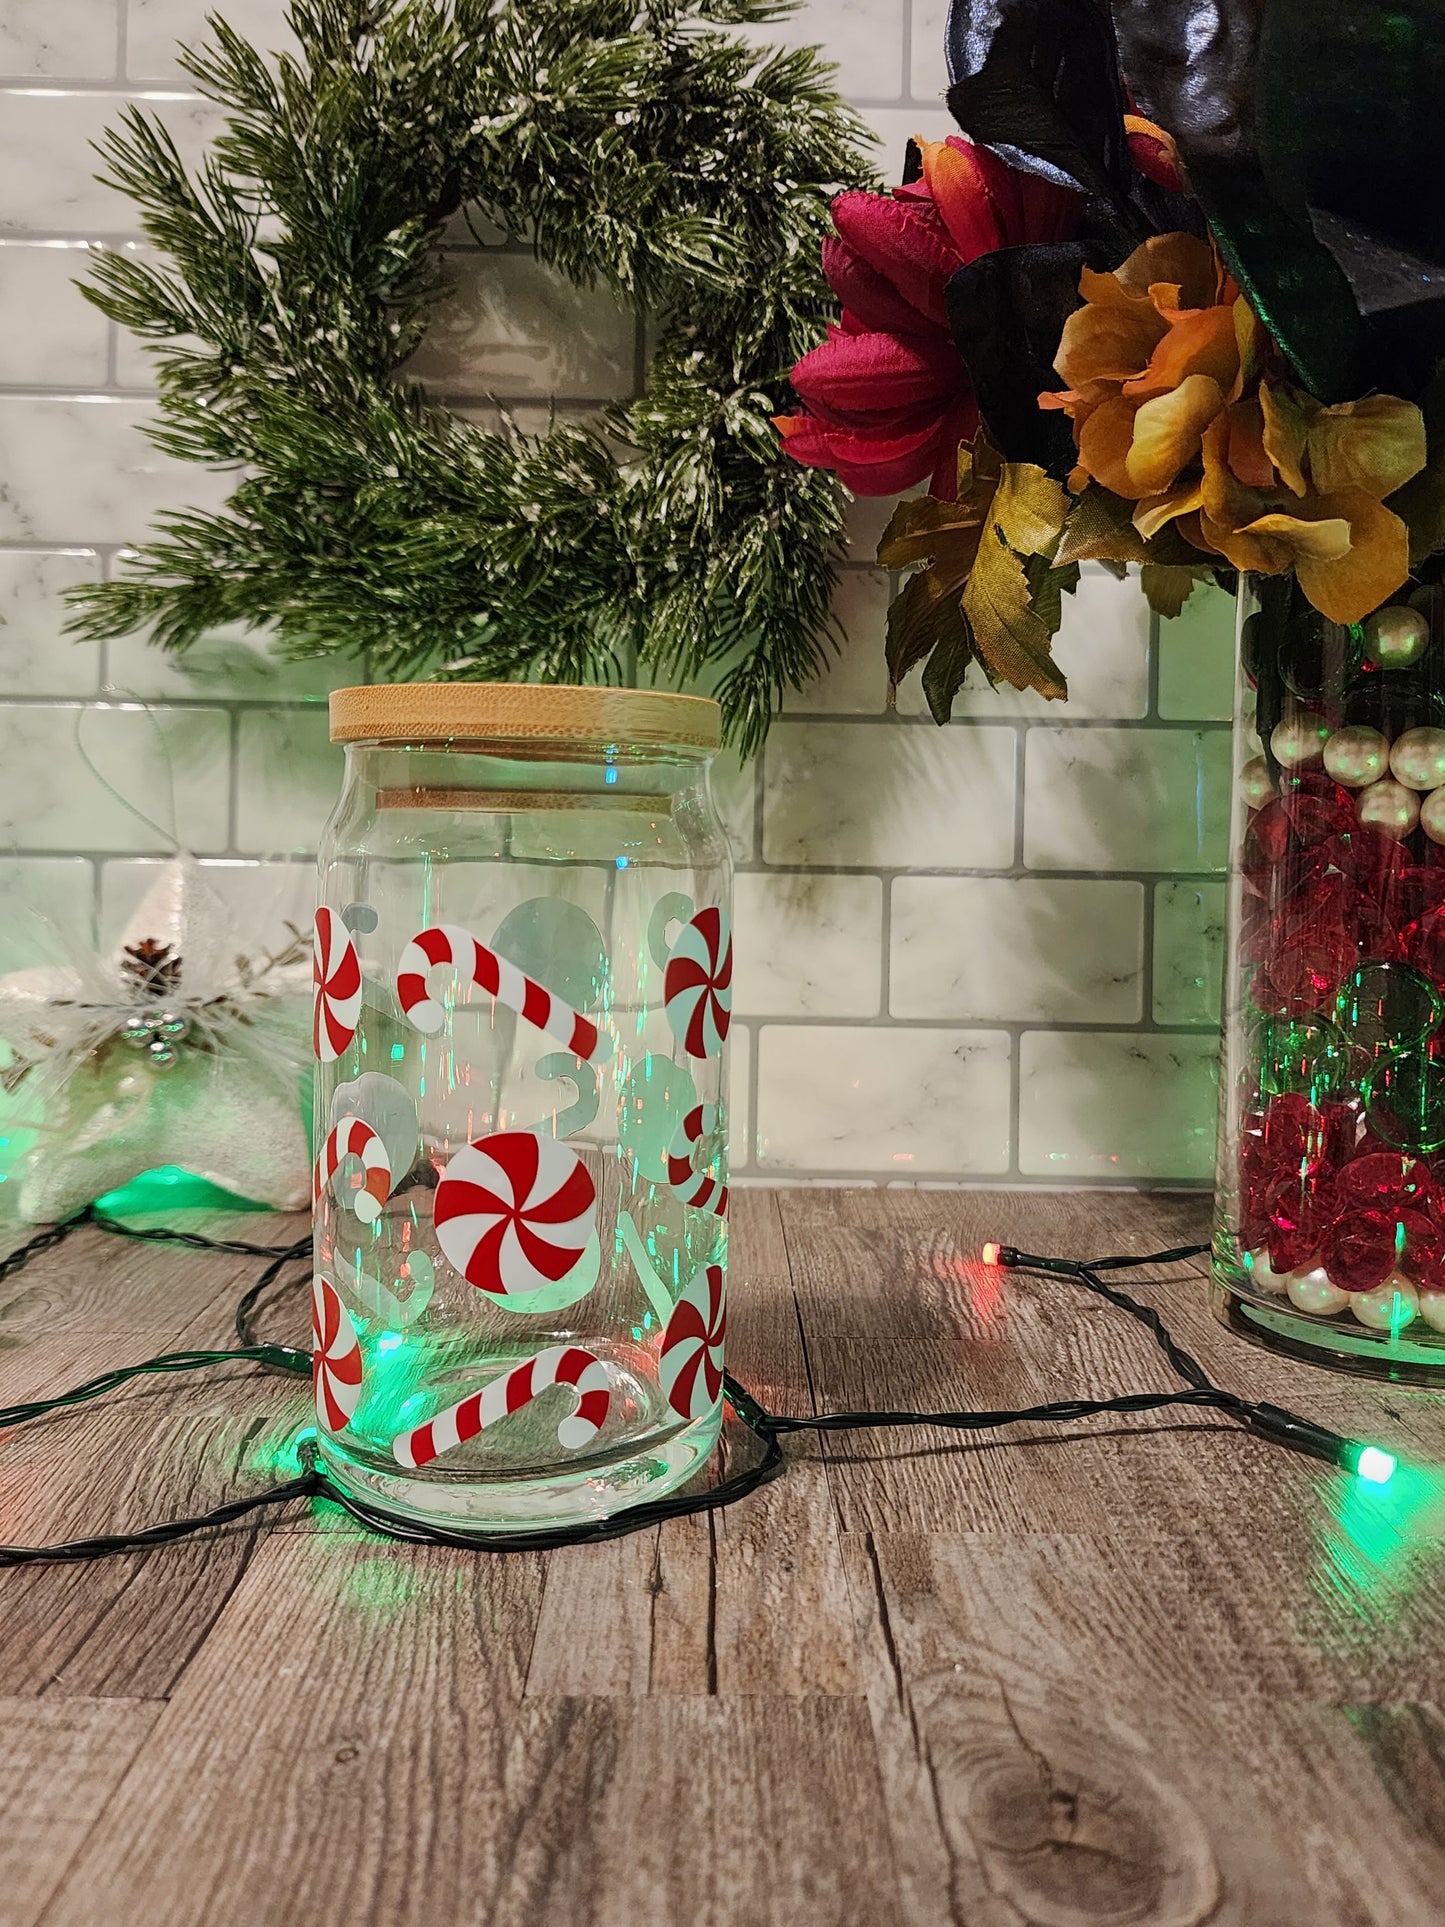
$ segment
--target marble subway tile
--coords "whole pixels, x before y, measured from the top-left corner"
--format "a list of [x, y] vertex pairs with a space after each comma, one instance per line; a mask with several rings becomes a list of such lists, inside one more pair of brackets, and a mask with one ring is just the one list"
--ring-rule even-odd
[[1027, 732], [1024, 861], [1033, 869], [1222, 871], [1226, 861], [1229, 806], [1229, 733], [1225, 731], [1075, 729], [1034, 726]]
[[24, 234], [118, 234], [139, 232], [139, 211], [125, 195], [95, 179], [101, 166], [91, 144], [101, 141], [107, 129], [119, 126], [123, 109], [134, 104], [161, 121], [170, 132], [187, 167], [194, 170], [223, 120], [220, 108], [195, 96], [171, 93], [137, 94], [103, 91], [68, 93], [60, 88], [8, 93], [0, 119], [0, 232]]
[[785, 721], [773, 727], [764, 756], [764, 859], [770, 863], [915, 868], [1002, 868], [1012, 860], [1015, 735], [1009, 728], [942, 730], [885, 722], [861, 724]]
[[827, 665], [820, 676], [799, 691], [788, 691], [783, 704], [783, 714], [881, 714], [886, 710], [888, 681], [885, 648], [892, 577], [881, 569], [841, 569], [832, 602], [832, 617], [840, 633], [827, 641]]
[[945, 54], [945, 29], [950, 0], [912, 0], [909, 92], [915, 100], [930, 102], [942, 96], [949, 84]]
[[1155, 886], [1154, 923], [1153, 1016], [1157, 1022], [1217, 1027], [1220, 1021], [1227, 908], [1227, 886], [1222, 882], [1180, 882], [1161, 883]]
[[66, 588], [99, 578], [99, 558], [90, 550], [67, 551], [0, 551], [0, 694], [65, 696], [93, 694], [99, 686], [101, 651], [99, 643], [78, 640], [63, 630], [69, 612], [61, 594]]
[[427, 336], [404, 370], [433, 390], [458, 397], [551, 397], [586, 400], [623, 399], [634, 393], [636, 324], [633, 314], [604, 291], [575, 288], [558, 272], [527, 254], [483, 253], [473, 250], [449, 252], [444, 263], [451, 289], [432, 314]]
[[1142, 1014], [1143, 886], [1133, 881], [1107, 880], [899, 877], [892, 884], [889, 1013], [895, 1017], [997, 1021], [1137, 1022]]
[[860, 116], [878, 145], [869, 158], [887, 183], [896, 184], [902, 180], [907, 144], [910, 139], [940, 140], [959, 133], [959, 129], [940, 97], [936, 104], [895, 108], [890, 106], [871, 106], [860, 109]]
[[94, 873], [92, 864], [85, 858], [9, 858], [0, 858], [0, 904], [5, 912], [0, 918], [0, 971], [69, 962], [78, 947], [88, 947], [94, 936]]
[[753, 1048], [752, 1034], [748, 1027], [734, 1022], [729, 1031], [728, 1046], [729, 1052], [728, 1147], [731, 1172], [748, 1169], [752, 1163], [750, 1083]]
[[[264, 949], [274, 954], [290, 940], [288, 925], [308, 934], [312, 925], [316, 894], [316, 870], [311, 862], [271, 863], [224, 858], [203, 861], [200, 867], [206, 881], [226, 905], [234, 921], [238, 940], [249, 953]], [[163, 863], [158, 860], [112, 860], [101, 866], [99, 932], [102, 945], [115, 944], [141, 900], [157, 879]]]
[[119, 693], [146, 697], [163, 696], [260, 701], [282, 704], [301, 702], [324, 704], [331, 690], [369, 680], [363, 658], [326, 657], [290, 660], [275, 653], [272, 636], [265, 629], [249, 629], [237, 623], [208, 632], [180, 656], [154, 647], [145, 633], [111, 639], [107, 645], [105, 686]]
[[1083, 1185], [1101, 1179], [1205, 1182], [1213, 1174], [1218, 1040], [1205, 1036], [1036, 1031], [1020, 1039], [1020, 1168], [1025, 1176]]
[[904, 0], [804, 0], [797, 10], [778, 20], [764, 22], [750, 36], [765, 45], [819, 48], [822, 61], [837, 68], [834, 83], [839, 92], [852, 99], [894, 100], [903, 94], [903, 30]]
[[314, 851], [341, 791], [344, 762], [342, 749], [330, 744], [328, 717], [323, 710], [253, 710], [241, 715], [238, 741], [236, 846], [241, 852], [263, 856]]
[[710, 788], [714, 804], [727, 832], [735, 864], [750, 862], [755, 854], [756, 789], [759, 771], [759, 760], [742, 761], [735, 750], [725, 747], [715, 758], [710, 773]]
[[1187, 720], [1229, 720], [1233, 714], [1235, 629], [1235, 599], [1212, 584], [1198, 584], [1178, 617], [1162, 620], [1159, 626], [1159, 714], [1165, 718]]
[[923, 1175], [965, 1177], [999, 1174], [1007, 1170], [1010, 1040], [1005, 1032], [903, 1029], [880, 1026], [765, 1026], [759, 1031], [757, 1162], [763, 1172], [852, 1172], [898, 1177]]
[[93, 255], [86, 243], [0, 241], [0, 309], [7, 321], [0, 333], [0, 382], [18, 386], [100, 387], [106, 381], [110, 323], [72, 284], [86, 273]]
[[215, 852], [227, 845], [229, 722], [223, 710], [32, 704], [0, 706], [0, 767], [6, 774], [0, 793], [0, 844], [21, 850], [149, 851], [181, 837], [196, 852]]
[[209, 39], [206, 24], [207, 16], [218, 13], [264, 53], [295, 50], [297, 43], [285, 23], [289, 0], [227, 0], [227, 4], [217, 5], [215, 0], [127, 0], [126, 74], [131, 81], [193, 85], [176, 58], [182, 46], [196, 46]]
[[116, 76], [119, 0], [6, 0], [0, 11], [0, 75], [7, 79], [36, 78], [106, 80]]
[[744, 1016], [872, 1017], [880, 1012], [883, 884], [876, 878], [811, 872], [798, 874], [744, 874], [735, 879], [735, 1008]]
[[219, 510], [235, 485], [236, 478], [161, 454], [140, 431], [153, 412], [145, 402], [76, 397], [39, 399], [0, 396], [0, 472], [6, 479], [0, 495], [0, 539], [39, 544], [113, 543], [144, 539], [157, 512], [180, 506]]
[[[1019, 691], [1004, 683], [991, 689], [976, 665], [954, 703], [953, 717], [987, 721], [1013, 715], [1055, 718], [1143, 718], [1148, 710], [1149, 609], [1134, 575], [1119, 581], [1099, 564], [1084, 564], [1077, 592], [1063, 599], [1064, 619], [1052, 651], [1070, 689], [1066, 708], [1032, 690]], [[928, 715], [918, 669], [906, 676], [897, 696], [900, 714]]]

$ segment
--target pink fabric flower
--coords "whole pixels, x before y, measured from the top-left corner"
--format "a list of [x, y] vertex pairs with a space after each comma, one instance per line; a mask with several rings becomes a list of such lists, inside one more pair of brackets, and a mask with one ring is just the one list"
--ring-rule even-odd
[[858, 495], [891, 495], [929, 478], [930, 492], [944, 500], [956, 497], [958, 449], [978, 431], [978, 410], [966, 367], [953, 342], [947, 321], [946, 285], [958, 269], [986, 254], [1027, 243], [1072, 238], [1082, 213], [1082, 196], [1012, 167], [985, 149], [953, 136], [946, 141], [922, 143], [923, 179], [886, 196], [854, 191], [837, 196], [831, 209], [837, 234], [823, 242], [823, 270], [843, 306], [841, 322], [793, 368], [792, 380], [804, 412], [775, 418], [787, 453], [802, 464], [832, 469]]

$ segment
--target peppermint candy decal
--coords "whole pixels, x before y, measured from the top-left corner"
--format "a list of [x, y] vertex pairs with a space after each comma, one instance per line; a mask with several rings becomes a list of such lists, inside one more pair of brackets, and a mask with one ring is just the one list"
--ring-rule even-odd
[[730, 921], [726, 912], [717, 907], [706, 907], [686, 922], [673, 945], [664, 975], [665, 1016], [674, 1035], [691, 1057], [710, 1058], [719, 1055], [729, 1029], [732, 992], [733, 950]]
[[[313, 1182], [313, 1206], [319, 1207], [324, 1192], [328, 1187], [339, 1202], [348, 1205], [363, 1223], [375, 1223], [391, 1190], [393, 1174], [385, 1144], [377, 1131], [361, 1118], [349, 1116], [340, 1120], [330, 1132], [315, 1163]], [[365, 1173], [363, 1189], [359, 1192], [342, 1194], [337, 1191], [335, 1181], [342, 1164], [349, 1155], [360, 1158]]]
[[726, 1282], [723, 1268], [713, 1263], [698, 1273], [674, 1306], [665, 1329], [659, 1363], [660, 1381], [671, 1408], [686, 1420], [705, 1417], [716, 1406], [722, 1390], [726, 1331]]
[[399, 962], [396, 985], [400, 1007], [416, 1029], [428, 1035], [439, 1033], [445, 1021], [445, 1009], [428, 991], [428, 976], [433, 967], [449, 966], [542, 1031], [557, 1039], [586, 1062], [598, 1061], [604, 1054], [604, 1043], [595, 1024], [459, 925], [437, 925], [421, 931], [406, 947]]
[[565, 1450], [577, 1450], [591, 1443], [608, 1417], [611, 1396], [608, 1369], [593, 1353], [581, 1347], [558, 1345], [543, 1351], [437, 1415], [393, 1439], [392, 1450], [398, 1464], [409, 1469], [421, 1467], [527, 1405], [553, 1385], [569, 1385], [577, 1393], [577, 1407], [557, 1425], [558, 1444]]
[[706, 1170], [699, 1172], [694, 1169], [693, 1158], [697, 1146], [718, 1128], [718, 1106], [700, 1103], [687, 1113], [679, 1124], [669, 1149], [667, 1160], [667, 1188], [684, 1204], [725, 1219], [728, 1209], [728, 1188]]
[[474, 1286], [504, 1299], [529, 1294], [558, 1283], [578, 1265], [595, 1233], [596, 1188], [590, 1172], [570, 1145], [525, 1131], [498, 1132], [462, 1148], [452, 1157], [436, 1189], [433, 1218], [438, 1243], [449, 1262]]
[[337, 915], [324, 905], [315, 913], [313, 949], [313, 1050], [318, 1063], [335, 1062], [353, 1041], [359, 1020], [362, 1000], [362, 979], [358, 956], [348, 930]]
[[355, 1328], [334, 1286], [319, 1272], [313, 1278], [312, 1311], [313, 1361], [313, 1389], [318, 1422], [331, 1432], [343, 1431], [360, 1403], [362, 1384], [362, 1356]]

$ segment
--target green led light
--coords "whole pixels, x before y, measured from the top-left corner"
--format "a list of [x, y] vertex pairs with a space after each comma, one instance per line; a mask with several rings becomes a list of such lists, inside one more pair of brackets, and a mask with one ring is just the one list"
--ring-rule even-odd
[[1397, 1462], [1394, 1456], [1380, 1448], [1367, 1446], [1360, 1450], [1354, 1469], [1360, 1479], [1372, 1484], [1381, 1485], [1388, 1483], [1396, 1470]]

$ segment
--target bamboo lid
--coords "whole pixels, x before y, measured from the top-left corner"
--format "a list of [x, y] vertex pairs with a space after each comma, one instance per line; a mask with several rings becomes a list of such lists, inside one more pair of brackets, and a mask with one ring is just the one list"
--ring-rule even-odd
[[597, 743], [712, 750], [720, 744], [720, 709], [709, 699], [659, 692], [604, 687], [461, 682], [372, 685], [338, 689], [330, 695], [330, 738], [335, 743], [370, 741], [418, 743], [490, 740], [536, 743]]

